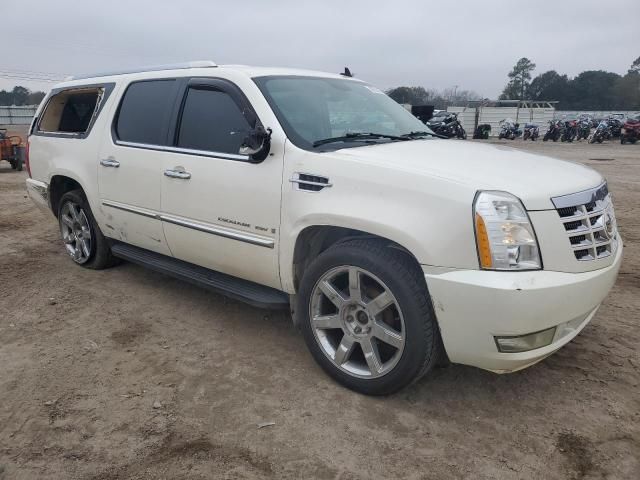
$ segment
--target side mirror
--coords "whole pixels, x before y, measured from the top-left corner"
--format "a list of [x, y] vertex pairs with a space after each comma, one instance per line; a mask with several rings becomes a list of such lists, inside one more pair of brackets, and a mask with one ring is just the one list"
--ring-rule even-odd
[[270, 141], [272, 132], [270, 128], [266, 129], [262, 126], [258, 126], [248, 132], [241, 145], [239, 150], [239, 154], [251, 156], [256, 160], [263, 160], [268, 155], [270, 147]]

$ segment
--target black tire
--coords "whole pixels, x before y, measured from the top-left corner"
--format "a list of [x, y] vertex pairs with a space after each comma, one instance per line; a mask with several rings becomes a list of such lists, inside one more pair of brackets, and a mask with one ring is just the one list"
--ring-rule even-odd
[[624, 135], [623, 137], [622, 135], [620, 140], [622, 145], [624, 145], [626, 142], [625, 137], [624, 139]]
[[[389, 395], [418, 380], [435, 366], [444, 355], [438, 326], [422, 271], [407, 254], [397, 249], [388, 247], [385, 242], [374, 240], [364, 240], [356, 239], [332, 246], [316, 258], [306, 269], [297, 297], [297, 308], [301, 329], [310, 352], [321, 367], [335, 380], [350, 389], [368, 395]], [[330, 270], [341, 266], [352, 266], [367, 270], [384, 282], [398, 302], [404, 319], [405, 339], [404, 348], [398, 361], [389, 372], [379, 377], [366, 379], [354, 376], [339, 368], [321, 349], [314, 335], [310, 317], [311, 297], [318, 281]]]
[[71, 202], [81, 208], [87, 218], [91, 235], [91, 244], [90, 253], [87, 260], [83, 263], [73, 262], [83, 267], [96, 270], [104, 269], [119, 263], [118, 259], [112, 255], [109, 243], [102, 233], [93, 215], [85, 195], [83, 191], [78, 189], [65, 193], [60, 200], [57, 214], [60, 225], [62, 222], [62, 214], [65, 204]]

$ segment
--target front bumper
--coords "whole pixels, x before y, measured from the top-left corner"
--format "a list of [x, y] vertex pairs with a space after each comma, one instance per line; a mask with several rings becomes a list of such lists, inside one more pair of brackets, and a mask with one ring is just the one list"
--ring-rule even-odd
[[[570, 273], [546, 271], [518, 272], [504, 272], [473, 270], [455, 270], [441, 271], [425, 267], [425, 276], [448, 357], [452, 362], [470, 365], [499, 373], [515, 371], [531, 365], [545, 358], [573, 339], [592, 318], [615, 282], [622, 259], [623, 244], [621, 240], [614, 261], [609, 267], [582, 273]], [[556, 330], [552, 343], [547, 346], [524, 352], [514, 353], [502, 353], [498, 350], [493, 336], [516, 336], [544, 330], [555, 326]]]
[[43, 211], [51, 213], [50, 201], [49, 196], [49, 187], [47, 183], [39, 181], [30, 178], [26, 180], [26, 184], [27, 192], [32, 201]]

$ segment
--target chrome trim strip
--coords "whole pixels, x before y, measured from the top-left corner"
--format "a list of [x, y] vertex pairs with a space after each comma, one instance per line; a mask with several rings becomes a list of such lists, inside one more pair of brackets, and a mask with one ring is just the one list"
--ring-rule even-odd
[[157, 145], [148, 144], [116, 140], [115, 143], [117, 145], [150, 150], [195, 155], [208, 157], [245, 161], [249, 161], [250, 157], [246, 155], [234, 154], [219, 152], [213, 152], [201, 150]]
[[220, 228], [170, 215], [160, 215], [160, 219], [165, 222], [185, 227], [226, 238], [232, 239], [268, 248], [274, 248], [275, 243], [272, 239], [243, 232]]
[[308, 185], [314, 186], [329, 187], [333, 187], [332, 183], [326, 183], [318, 182], [308, 181], [297, 179], [290, 179], [289, 181], [292, 183]]
[[585, 205], [598, 200], [604, 200], [608, 193], [607, 181], [606, 181], [597, 187], [572, 194], [550, 198], [556, 209], [563, 208]]
[[160, 220], [160, 215], [156, 212], [149, 210], [120, 203], [107, 200], [103, 200], [102, 203], [105, 206], [140, 215], [148, 218], [152, 218]]
[[162, 214], [146, 209], [131, 206], [112, 201], [104, 200], [102, 204], [109, 207], [150, 218], [207, 233], [222, 237], [240, 241], [255, 245], [273, 249], [275, 245], [275, 241], [267, 237], [260, 236], [241, 231], [228, 229], [190, 220], [172, 215]]

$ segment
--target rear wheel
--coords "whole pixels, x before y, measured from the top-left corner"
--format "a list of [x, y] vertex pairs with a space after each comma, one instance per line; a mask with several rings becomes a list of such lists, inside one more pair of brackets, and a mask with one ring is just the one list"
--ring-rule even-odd
[[75, 263], [84, 267], [94, 269], [101, 269], [109, 267], [116, 263], [116, 259], [111, 254], [110, 246], [100, 230], [93, 216], [86, 198], [82, 190], [75, 190], [65, 193], [61, 198], [58, 211], [58, 217], [61, 235], [66, 251]]
[[378, 395], [390, 394], [419, 379], [438, 362], [441, 350], [439, 332], [422, 272], [406, 254], [379, 241], [354, 240], [333, 246], [316, 258], [306, 271], [301, 284], [297, 306], [306, 343], [315, 359], [328, 374], [346, 387], [365, 394]]

